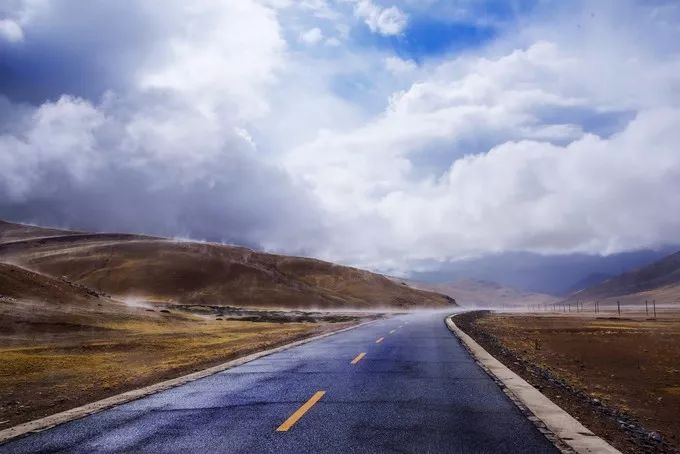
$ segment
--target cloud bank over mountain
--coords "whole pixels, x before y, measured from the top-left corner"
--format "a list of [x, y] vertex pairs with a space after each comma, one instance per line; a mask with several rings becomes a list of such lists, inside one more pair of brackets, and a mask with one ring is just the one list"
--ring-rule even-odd
[[451, 2], [280, 0], [132, 2], [12, 0], [0, 7], [0, 218], [84, 229], [133, 231], [240, 243], [279, 252], [311, 255], [398, 274], [459, 259], [516, 251], [545, 254], [607, 254], [677, 243], [680, 223], [680, 47], [680, 7], [674, 2], [611, 1], [499, 5], [495, 2]]

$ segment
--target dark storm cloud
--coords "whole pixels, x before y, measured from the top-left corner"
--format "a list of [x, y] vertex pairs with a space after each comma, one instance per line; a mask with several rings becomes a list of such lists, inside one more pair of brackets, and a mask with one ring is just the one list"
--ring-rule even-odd
[[[24, 14], [30, 14], [30, 24], [25, 28], [21, 42], [10, 42], [0, 39], [0, 86], [3, 94], [11, 100], [39, 104], [47, 100], [55, 100], [63, 94], [70, 94], [96, 100], [107, 90], [120, 90], [129, 85], [134, 73], [132, 69], [153, 54], [156, 46], [164, 31], [159, 17], [151, 14], [142, 7], [134, 7], [139, 3], [126, 0], [113, 2], [64, 0], [47, 4], [43, 7]], [[12, 9], [5, 7], [5, 11], [0, 10], [0, 16], [13, 17], [24, 11], [19, 2]]]
[[[320, 236], [320, 215], [312, 199], [281, 170], [266, 161], [245, 128], [267, 107], [263, 97], [282, 47], [275, 22], [267, 10], [253, 2], [228, 3], [140, 2], [128, 0], [119, 2], [68, 0], [40, 3], [16, 1], [0, 6], [0, 15], [22, 25], [22, 40], [0, 39], [0, 218], [95, 231], [122, 231], [232, 242], [273, 249], [284, 243], [289, 250], [304, 254]], [[251, 61], [233, 60], [246, 42]], [[239, 23], [250, 28], [239, 32]]]
[[[112, 108], [105, 114], [86, 101], [66, 96], [55, 103], [48, 103], [33, 111], [28, 121], [17, 121], [23, 126], [9, 135], [0, 136], [0, 177], [0, 211], [5, 219], [97, 231], [123, 231], [231, 242], [261, 247], [263, 238], [272, 238], [290, 245], [291, 249], [303, 253], [311, 238], [320, 238], [319, 215], [312, 202], [300, 188], [295, 187], [286, 174], [258, 160], [246, 146], [233, 137], [216, 149], [212, 149], [211, 138], [198, 135], [188, 137], [195, 149], [156, 149], [153, 139], [148, 143], [134, 138], [130, 132], [135, 118], [145, 110], [119, 111]], [[169, 104], [154, 104], [154, 110], [165, 108], [174, 125], [177, 105]]]
[[[151, 172], [145, 168], [135, 169], [108, 163], [88, 176], [86, 182], [78, 182], [62, 169], [47, 167], [40, 172], [41, 183], [29, 194], [19, 199], [9, 197], [5, 191], [0, 191], [0, 211], [4, 218], [41, 224], [76, 228], [91, 231], [137, 232], [167, 236], [177, 236], [212, 241], [229, 242], [260, 248], [262, 237], [274, 237], [289, 241], [294, 246], [297, 235], [318, 236], [316, 221], [309, 209], [310, 202], [298, 193], [281, 173], [241, 157], [232, 160], [228, 166], [214, 161], [214, 177], [183, 182], [173, 169], [158, 166]], [[288, 220], [295, 220], [295, 229], [287, 232]], [[305, 252], [301, 246], [298, 251]]]

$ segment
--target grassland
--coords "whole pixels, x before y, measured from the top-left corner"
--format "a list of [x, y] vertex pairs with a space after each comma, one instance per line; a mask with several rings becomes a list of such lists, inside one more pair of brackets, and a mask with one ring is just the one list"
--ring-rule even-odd
[[589, 428], [609, 441], [624, 452], [676, 452], [680, 447], [680, 319], [678, 311], [665, 311], [656, 319], [649, 319], [644, 311], [636, 313], [628, 313], [620, 319], [615, 313], [605, 314], [470, 314], [458, 317], [456, 322], [492, 354], [584, 423]]
[[54, 322], [30, 326], [20, 322], [21, 330], [12, 329], [13, 321], [4, 318], [0, 325], [0, 429], [75, 407], [79, 405], [214, 365], [230, 359], [317, 333], [346, 326], [351, 323], [271, 323], [222, 320], [206, 320], [168, 316], [158, 319], [130, 318], [85, 325], [78, 321], [71, 323]]

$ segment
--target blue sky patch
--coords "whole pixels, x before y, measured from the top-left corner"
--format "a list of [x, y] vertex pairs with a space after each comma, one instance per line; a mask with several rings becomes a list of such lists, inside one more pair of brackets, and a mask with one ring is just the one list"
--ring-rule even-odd
[[358, 43], [385, 49], [390, 49], [396, 54], [402, 57], [420, 61], [428, 57], [479, 47], [492, 39], [496, 36], [496, 31], [492, 27], [463, 23], [455, 23], [436, 20], [426, 17], [411, 17], [408, 25], [403, 34], [396, 36], [384, 36], [370, 32], [366, 27], [356, 27], [354, 33], [354, 38]]

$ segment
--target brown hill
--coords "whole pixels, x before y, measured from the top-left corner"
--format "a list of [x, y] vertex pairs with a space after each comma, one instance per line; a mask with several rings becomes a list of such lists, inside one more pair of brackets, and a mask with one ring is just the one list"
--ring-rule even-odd
[[48, 228], [46, 228], [30, 225], [11, 223], [0, 220], [0, 243], [4, 243], [21, 240], [54, 236], [63, 236], [78, 232]]
[[159, 318], [160, 314], [156, 312], [148, 312], [142, 308], [129, 306], [83, 286], [60, 279], [33, 272], [7, 263], [0, 263], [0, 331], [4, 348], [39, 335], [55, 341], [68, 334], [91, 335], [95, 332], [103, 332], [106, 324], [124, 322], [134, 320], [151, 320]]
[[621, 298], [625, 300], [640, 298], [657, 299], [661, 301], [672, 303], [680, 302], [680, 252], [676, 252], [646, 266], [620, 274], [595, 285], [571, 294], [567, 300], [601, 300], [611, 298]]
[[541, 304], [551, 304], [559, 300], [555, 297], [545, 294], [526, 292], [509, 287], [503, 286], [494, 282], [475, 279], [461, 279], [453, 282], [443, 283], [408, 282], [412, 287], [437, 292], [454, 297], [459, 304], [466, 306], [498, 307], [506, 305], [513, 306], [521, 306]]
[[31, 237], [31, 227], [3, 222], [0, 231], [21, 232], [22, 240], [12, 233], [10, 242], [0, 243], [0, 262], [12, 263], [47, 275], [58, 277], [123, 299], [129, 297], [178, 303], [264, 307], [307, 308], [395, 308], [440, 307], [456, 303], [450, 298], [430, 292], [418, 290], [397, 284], [379, 274], [308, 258], [282, 256], [253, 251], [246, 248], [209, 243], [183, 242], [136, 235], [65, 232], [64, 236], [51, 228], [47, 236], [41, 227]]
[[70, 305], [89, 304], [97, 300], [101, 295], [96, 292], [85, 287], [73, 284], [64, 280], [54, 278], [40, 274], [6, 263], [0, 263], [0, 297], [7, 299], [30, 299], [43, 301], [57, 305], [66, 304]]

